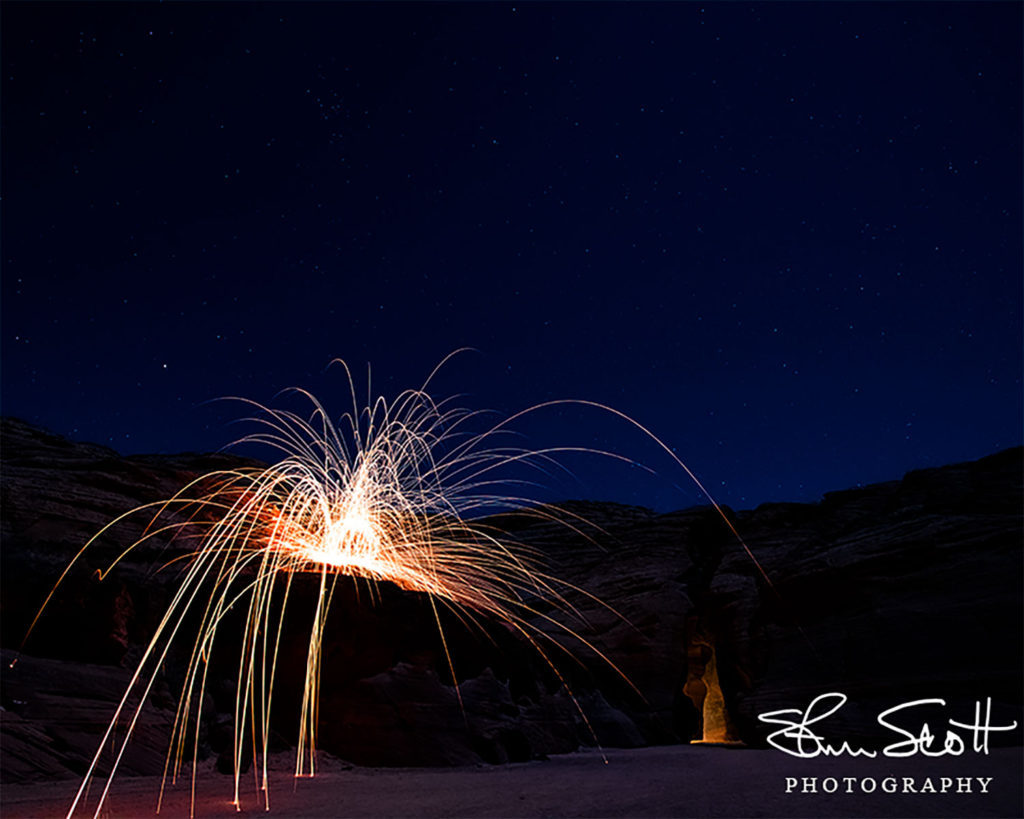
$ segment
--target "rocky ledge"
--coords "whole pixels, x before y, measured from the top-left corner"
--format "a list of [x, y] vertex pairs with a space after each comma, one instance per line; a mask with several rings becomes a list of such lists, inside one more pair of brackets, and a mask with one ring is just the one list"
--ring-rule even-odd
[[[622, 747], [699, 740], [764, 744], [767, 727], [756, 716], [779, 708], [804, 708], [816, 695], [836, 690], [851, 701], [829, 721], [828, 733], [866, 745], [885, 741], [875, 717], [883, 709], [917, 698], [944, 698], [961, 719], [972, 717], [974, 700], [993, 698], [994, 718], [1020, 719], [1022, 680], [1022, 448], [1015, 448], [974, 462], [908, 473], [902, 480], [829, 494], [816, 504], [771, 504], [729, 515], [757, 563], [710, 507], [664, 514], [607, 503], [573, 502], [545, 508], [541, 517], [495, 518], [489, 522], [543, 556], [551, 574], [562, 581], [563, 606], [534, 601], [529, 630], [552, 663], [512, 628], [489, 621], [469, 627], [454, 615], [440, 614], [446, 642], [441, 642], [432, 608], [422, 597], [385, 586], [371, 599], [353, 583], [340, 581], [324, 633], [319, 746], [360, 765], [442, 765], [523, 760], [595, 743]], [[128, 518], [91, 545], [53, 597], [14, 668], [9, 666], [34, 615], [70, 560], [98, 530], [130, 509], [169, 498], [201, 473], [258, 465], [229, 455], [123, 456], [103, 447], [71, 442], [13, 419], [3, 419], [0, 547], [3, 657], [0, 781], [82, 775], [139, 658], [175, 589], [174, 559], [188, 555], [195, 543], [158, 532], [129, 553], [101, 581], [97, 575], [145, 532], [147, 516]], [[160, 772], [188, 655], [186, 646], [168, 655], [122, 768], [125, 774]], [[212, 657], [199, 739], [199, 755], [220, 755], [221, 769], [229, 770], [238, 656]], [[275, 750], [294, 744], [309, 625], [298, 617], [286, 621], [275, 698]], [[1000, 741], [1020, 743], [1020, 732], [999, 736]], [[301, 577], [292, 594], [305, 594]]]

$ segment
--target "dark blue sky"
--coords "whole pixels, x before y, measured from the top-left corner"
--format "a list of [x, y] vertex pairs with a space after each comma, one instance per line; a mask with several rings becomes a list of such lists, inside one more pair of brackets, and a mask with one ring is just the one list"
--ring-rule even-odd
[[[560, 396], [609, 403], [651, 428], [679, 453], [721, 501], [744, 508], [766, 500], [814, 500], [827, 490], [900, 476], [909, 469], [980, 456], [1021, 442], [1021, 4], [962, 3], [624, 4], [3, 4], [3, 165], [2, 410], [62, 433], [132, 452], [219, 448], [240, 432], [224, 423], [241, 410], [205, 400], [231, 394], [268, 402], [284, 386], [305, 386], [343, 412], [344, 385], [330, 358], [373, 367], [375, 387], [387, 394], [418, 383], [447, 352], [470, 345], [438, 378], [438, 394], [465, 393], [464, 405], [510, 412]], [[555, 481], [553, 495], [608, 498], [666, 509], [697, 502], [680, 472], [623, 422], [565, 406], [520, 425], [532, 446], [587, 443], [649, 462], [659, 479], [590, 459], [568, 459], [581, 483]]]

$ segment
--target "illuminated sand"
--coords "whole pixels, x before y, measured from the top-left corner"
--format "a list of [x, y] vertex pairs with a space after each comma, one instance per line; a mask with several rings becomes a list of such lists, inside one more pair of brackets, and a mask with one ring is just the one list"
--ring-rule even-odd
[[[606, 766], [596, 751], [553, 757], [548, 761], [479, 768], [411, 769], [350, 768], [328, 759], [315, 779], [291, 780], [287, 757], [279, 760], [281, 769], [271, 774], [272, 811], [268, 814], [255, 801], [251, 776], [243, 790], [241, 815], [225, 796], [230, 778], [215, 774], [208, 764], [198, 779], [196, 817], [270, 816], [279, 817], [635, 817], [862, 816], [1006, 817], [1022, 815], [1021, 779], [1022, 749], [996, 749], [987, 757], [971, 755], [958, 758], [870, 760], [830, 759], [797, 760], [777, 751], [743, 750], [690, 746], [669, 746], [630, 750], [608, 750]], [[889, 777], [993, 776], [989, 795], [853, 794], [786, 795], [785, 776], [852, 776], [882, 778]], [[59, 816], [73, 797], [78, 781], [5, 786], [0, 801], [4, 818]], [[160, 780], [150, 777], [116, 779], [105, 817], [152, 817]], [[170, 817], [189, 816], [188, 783], [181, 783], [169, 796], [160, 815]]]

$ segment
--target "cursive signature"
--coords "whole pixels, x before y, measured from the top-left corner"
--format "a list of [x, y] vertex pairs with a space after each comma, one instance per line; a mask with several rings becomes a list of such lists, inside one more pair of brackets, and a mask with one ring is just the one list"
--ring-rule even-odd
[[[961, 729], [967, 732], [974, 752], [988, 755], [990, 735], [994, 732], [1015, 730], [1016, 721], [1009, 725], [992, 725], [992, 704], [990, 696], [985, 702], [985, 712], [982, 716], [982, 701], [976, 701], [973, 723], [960, 722], [950, 718], [938, 733], [934, 733], [926, 721], [910, 729], [903, 721], [912, 710], [924, 706], [945, 707], [946, 701], [939, 698], [920, 699], [901, 704], [879, 713], [877, 723], [902, 738], [884, 747], [882, 753], [887, 757], [909, 757], [919, 753], [927, 757], [958, 756], [966, 752], [967, 744], [961, 734], [953, 729]], [[767, 741], [773, 747], [793, 756], [807, 758], [842, 755], [876, 757], [877, 751], [854, 747], [845, 739], [837, 745], [825, 742], [823, 737], [811, 730], [810, 726], [818, 724], [837, 712], [849, 700], [844, 693], [832, 692], [817, 696], [804, 711], [795, 708], [783, 709], [759, 715], [760, 722], [783, 726], [769, 735]]]

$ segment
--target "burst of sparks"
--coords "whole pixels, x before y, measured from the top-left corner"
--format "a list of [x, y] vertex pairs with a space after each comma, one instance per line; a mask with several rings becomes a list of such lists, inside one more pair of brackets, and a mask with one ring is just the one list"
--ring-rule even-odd
[[[477, 413], [435, 402], [424, 388], [406, 391], [391, 403], [381, 397], [360, 411], [351, 375], [346, 368], [354, 407], [335, 424], [314, 397], [298, 389], [313, 405], [310, 417], [245, 402], [259, 411], [260, 431], [241, 439], [273, 446], [283, 458], [268, 468], [221, 471], [202, 476], [167, 501], [138, 508], [111, 522], [81, 549], [75, 560], [106, 531], [130, 515], [146, 511], [155, 516], [146, 532], [101, 574], [102, 578], [140, 542], [165, 532], [196, 525], [197, 516], [214, 516], [197, 549], [189, 554], [187, 568], [136, 669], [67, 815], [72, 816], [85, 798], [102, 753], [119, 725], [125, 729], [94, 813], [98, 816], [158, 673], [189, 614], [200, 619], [176, 714], [164, 777], [176, 780], [191, 749], [193, 809], [200, 720], [192, 713], [206, 690], [208, 663], [221, 623], [231, 608], [245, 609], [234, 723], [234, 802], [238, 806], [243, 756], [250, 747], [259, 768], [259, 786], [269, 809], [267, 766], [271, 708], [282, 627], [295, 573], [316, 575], [317, 595], [309, 634], [295, 770], [296, 777], [314, 774], [322, 637], [337, 578], [344, 575], [375, 583], [384, 581], [428, 596], [440, 630], [439, 605], [450, 607], [464, 618], [482, 615], [503, 620], [532, 644], [565, 683], [538, 640], [552, 640], [527, 618], [541, 618], [601, 652], [536, 606], [540, 601], [571, 609], [558, 589], [572, 588], [543, 572], [536, 554], [509, 542], [477, 516], [496, 507], [527, 510], [526, 500], [506, 494], [510, 482], [497, 477], [507, 464], [548, 462], [555, 449], [529, 451], [490, 444], [505, 429], [501, 423], [478, 435], [469, 430]], [[194, 509], [187, 522], [162, 523], [163, 512], [179, 504]]]
[[[552, 515], [507, 492], [511, 481], [502, 478], [504, 467], [521, 462], [547, 468], [556, 453], [577, 449], [564, 447], [531, 451], [493, 444], [519, 414], [480, 433], [471, 432], [478, 413], [434, 401], [424, 387], [402, 393], [392, 403], [380, 397], [360, 409], [351, 375], [346, 367], [353, 408], [335, 424], [313, 395], [297, 389], [313, 406], [309, 417], [245, 401], [258, 412], [259, 431], [242, 439], [276, 448], [282, 460], [265, 468], [214, 472], [195, 480], [170, 500], [138, 508], [110, 523], [79, 552], [75, 560], [110, 527], [141, 510], [154, 516], [147, 531], [100, 575], [105, 576], [132, 548], [157, 535], [195, 525], [198, 517], [212, 517], [138, 665], [68, 812], [70, 818], [86, 797], [102, 753], [119, 725], [125, 729], [94, 813], [98, 817], [143, 707], [173, 644], [188, 637], [181, 632], [187, 619], [199, 620], [175, 718], [163, 780], [176, 781], [190, 755], [193, 813], [200, 719], [194, 712], [206, 689], [209, 658], [229, 609], [244, 611], [234, 718], [234, 803], [239, 806], [240, 772], [248, 753], [255, 757], [259, 789], [269, 810], [268, 763], [271, 709], [285, 612], [296, 574], [313, 575], [316, 592], [306, 654], [295, 776], [314, 774], [322, 637], [338, 576], [392, 584], [427, 596], [440, 631], [439, 606], [448, 607], [465, 620], [480, 616], [502, 620], [532, 645], [564, 685], [565, 681], [544, 649], [568, 650], [535, 624], [539, 620], [580, 641], [614, 667], [593, 644], [544, 611], [543, 604], [574, 612], [560, 590], [579, 590], [545, 573], [538, 555], [514, 543], [486, 523], [485, 513], [501, 507], [543, 517]], [[165, 523], [164, 512], [179, 505], [194, 510], [188, 521]], [[675, 459], [669, 448], [630, 418], [602, 405], [579, 401], [609, 411], [641, 429]], [[551, 518], [578, 532], [581, 522], [563, 516]], [[675, 458], [701, 489], [695, 476]]]

